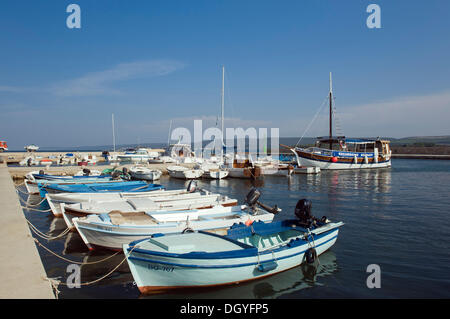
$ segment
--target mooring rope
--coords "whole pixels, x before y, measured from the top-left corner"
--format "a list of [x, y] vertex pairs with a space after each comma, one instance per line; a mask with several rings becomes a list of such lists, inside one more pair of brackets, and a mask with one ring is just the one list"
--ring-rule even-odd
[[[111, 270], [101, 277], [89, 282], [79, 283], [80, 286], [85, 286], [93, 284], [98, 282], [106, 278], [118, 269], [127, 259], [134, 249], [139, 246], [135, 246], [130, 249], [121, 262]], [[121, 250], [112, 255], [104, 259], [94, 262], [86, 262], [82, 263], [69, 260], [53, 252], [49, 249], [43, 245], [37, 240], [34, 238], [35, 242], [41, 247], [42, 247], [49, 252], [54, 255], [68, 262], [82, 265], [86, 265], [99, 263], [109, 259], [115, 256], [121, 252]], [[58, 286], [60, 285], [69, 286], [69, 284], [61, 282], [62, 281], [47, 277], [43, 277], [43, 279], [49, 281], [56, 294], [57, 299], [59, 294]]]
[[45, 210], [37, 209], [36, 208], [23, 206], [21, 204], [21, 208], [29, 211], [31, 210], [41, 212], [50, 212], [51, 210], [51, 208]]
[[69, 232], [70, 232], [70, 228], [66, 228], [62, 233], [56, 236], [51, 236], [44, 233], [40, 231], [27, 219], [26, 220], [29, 225], [32, 230], [32, 231], [40, 237], [44, 239], [51, 240], [57, 239], [64, 236]]
[[30, 195], [30, 193], [29, 192], [25, 192], [23, 191], [18, 188], [16, 188], [16, 191], [26, 195]]
[[31, 204], [27, 202], [19, 196], [19, 200], [21, 201], [28, 206], [38, 206], [43, 203], [46, 199], [47, 198], [43, 198], [39, 203], [35, 204]]
[[105, 261], [112, 258], [113, 257], [122, 252], [120, 251], [119, 251], [103, 259], [97, 261], [91, 262], [79, 262], [71, 260], [59, 255], [52, 251], [37, 240], [38, 239], [33, 238], [36, 243], [50, 253], [56, 257], [57, 257], [65, 261], [73, 264], [84, 265], [88, 265], [97, 264]]

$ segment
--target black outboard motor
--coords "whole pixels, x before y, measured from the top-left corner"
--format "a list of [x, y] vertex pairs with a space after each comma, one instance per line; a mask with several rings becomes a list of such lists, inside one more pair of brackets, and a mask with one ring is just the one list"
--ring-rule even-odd
[[113, 171], [111, 175], [112, 179], [119, 179], [121, 175], [121, 172], [119, 171]]
[[245, 198], [245, 202], [249, 205], [248, 206], [253, 208], [258, 202], [258, 200], [261, 195], [261, 194], [256, 188], [252, 188]]
[[46, 174], [45, 173], [44, 170], [39, 170], [39, 174], [42, 175]]
[[196, 191], [197, 187], [197, 182], [195, 180], [191, 180], [188, 185], [187, 187], [187, 191], [190, 193], [192, 193]]
[[277, 205], [271, 207], [260, 202], [257, 200], [260, 198], [261, 194], [254, 186], [247, 195], [245, 199], [246, 204], [247, 203], [250, 208], [254, 209], [257, 205], [264, 209], [265, 210], [273, 214], [277, 214], [282, 210], [277, 207]]
[[90, 170], [86, 168], [84, 168], [83, 171], [84, 175], [83, 173], [84, 176], [89, 176], [90, 174]]
[[297, 202], [297, 204], [295, 208], [295, 214], [298, 219], [300, 224], [305, 227], [308, 228], [311, 226], [315, 218], [314, 217], [311, 213], [312, 202], [306, 199], [302, 199]]

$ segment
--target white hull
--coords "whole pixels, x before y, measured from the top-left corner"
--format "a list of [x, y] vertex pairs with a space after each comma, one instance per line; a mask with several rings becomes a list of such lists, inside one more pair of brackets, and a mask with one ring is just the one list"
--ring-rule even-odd
[[140, 171], [140, 170], [135, 171], [131, 169], [130, 169], [129, 173], [132, 178], [135, 179], [142, 180], [146, 180], [151, 181], [160, 179], [162, 172], [159, 170], [148, 170], [150, 169]]
[[57, 217], [62, 217], [62, 211], [60, 205], [62, 203], [70, 204], [88, 202], [111, 202], [123, 200], [144, 199], [151, 199], [156, 201], [165, 200], [171, 200], [192, 198], [196, 198], [212, 194], [204, 191], [200, 192], [193, 192], [191, 193], [183, 189], [179, 190], [158, 190], [139, 193], [140, 192], [132, 193], [64, 193], [46, 194], [46, 198], [54, 216]]
[[173, 211], [211, 208], [218, 205], [229, 206], [233, 206], [237, 205], [237, 200], [228, 198], [218, 194], [202, 195], [198, 193], [184, 194], [186, 195], [156, 197], [152, 199], [147, 198], [122, 200], [103, 202], [90, 202], [70, 204], [60, 204], [60, 210], [68, 228], [74, 231], [75, 227], [72, 221], [73, 217], [81, 217], [93, 214], [98, 214], [109, 213], [110, 211], [117, 210], [124, 212], [142, 212], [142, 211], [154, 213], [160, 211]]
[[175, 167], [171, 166], [166, 169], [171, 177], [182, 179], [196, 179], [200, 178], [203, 174], [203, 170], [197, 169], [190, 169], [183, 167]]
[[367, 163], [369, 164], [361, 163], [336, 163], [320, 161], [312, 160], [301, 157], [299, 157], [299, 161], [300, 161], [299, 165], [304, 166], [309, 166], [318, 167], [322, 170], [328, 170], [351, 169], [363, 169], [380, 168], [391, 167], [391, 160], [389, 159], [388, 161], [376, 163]]
[[203, 176], [204, 178], [213, 179], [221, 179], [226, 178], [229, 174], [230, 173], [226, 170], [209, 170], [211, 171], [206, 171]]

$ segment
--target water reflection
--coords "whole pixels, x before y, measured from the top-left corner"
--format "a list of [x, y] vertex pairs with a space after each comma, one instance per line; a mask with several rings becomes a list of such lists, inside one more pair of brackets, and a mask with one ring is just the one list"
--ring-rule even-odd
[[264, 298], [268, 299], [277, 298], [289, 293], [320, 285], [320, 280], [337, 272], [338, 266], [334, 252], [330, 250], [319, 256], [320, 264], [315, 268], [306, 265], [302, 265], [271, 276], [235, 285], [214, 288], [182, 289], [162, 294], [152, 295], [141, 295], [140, 298], [186, 298], [186, 295], [193, 299], [198, 298], [223, 299], [221, 298], [246, 299], [260, 299]]

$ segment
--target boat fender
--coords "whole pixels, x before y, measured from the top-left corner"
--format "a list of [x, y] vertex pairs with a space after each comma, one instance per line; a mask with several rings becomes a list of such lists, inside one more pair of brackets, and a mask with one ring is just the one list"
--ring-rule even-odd
[[182, 234], [187, 233], [193, 233], [194, 231], [192, 228], [188, 227], [186, 228], [182, 231]]
[[257, 266], [258, 271], [263, 272], [265, 272], [273, 270], [277, 268], [278, 264], [274, 261], [270, 261], [266, 262], [258, 264], [258, 268]]
[[307, 263], [310, 264], [314, 263], [317, 257], [317, 253], [315, 249], [313, 248], [309, 248], [305, 253], [305, 258]]
[[331, 158], [331, 160], [334, 164], [335, 163], [338, 161], [337, 156], [336, 158], [335, 156]]

